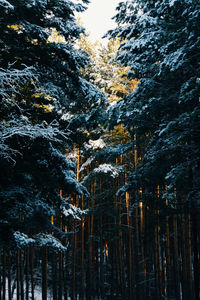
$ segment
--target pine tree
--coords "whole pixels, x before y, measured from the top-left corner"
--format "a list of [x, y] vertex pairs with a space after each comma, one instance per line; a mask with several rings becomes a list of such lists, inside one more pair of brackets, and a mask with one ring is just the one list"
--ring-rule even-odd
[[126, 124], [125, 125], [133, 137], [136, 132], [140, 143], [144, 145], [142, 162], [138, 166], [137, 170], [130, 180], [130, 186], [136, 189], [168, 184], [167, 197], [173, 201], [175, 187], [184, 203], [197, 204], [199, 196], [198, 183], [199, 179], [199, 148], [197, 144], [197, 138], [199, 131], [199, 102], [198, 98], [199, 86], [199, 75], [198, 28], [199, 6], [198, 1], [162, 1], [128, 1], [120, 3], [118, 7], [118, 12], [115, 18], [119, 26], [109, 34], [113, 37], [119, 37], [124, 40], [115, 61], [131, 68], [127, 73], [128, 78], [137, 78], [139, 83], [135, 91], [120, 101], [113, 109], [113, 122]]
[[[192, 273], [192, 269], [196, 270], [199, 263], [196, 250], [197, 240], [196, 232], [200, 229], [196, 222], [197, 210], [199, 213], [199, 148], [197, 140], [200, 131], [199, 112], [199, 32], [198, 25], [200, 4], [196, 0], [186, 1], [167, 0], [153, 1], [136, 0], [138, 1], [126, 1], [119, 3], [115, 19], [118, 24], [117, 28], [109, 32], [112, 38], [117, 37], [123, 40], [115, 60], [129, 69], [126, 76], [130, 79], [138, 79], [139, 83], [136, 89], [111, 108], [110, 121], [111, 128], [117, 124], [123, 123], [129, 132], [134, 142], [134, 149], [137, 153], [136, 169], [132, 171], [128, 179], [128, 184], [119, 190], [118, 195], [125, 195], [128, 190], [131, 196], [133, 220], [135, 236], [134, 254], [136, 258], [135, 266], [136, 299], [143, 299], [145, 294], [152, 299], [160, 299], [164, 295], [169, 298], [184, 299], [199, 299], [199, 277], [196, 271]], [[140, 196], [142, 203], [141, 209], [136, 205]], [[162, 242], [162, 236], [165, 236], [165, 246]], [[173, 238], [169, 234], [173, 232]], [[140, 216], [139, 211], [143, 212]]]
[[[87, 190], [76, 179], [76, 164], [66, 158], [66, 149], [71, 149], [87, 140], [87, 133], [90, 128], [95, 129], [101, 121], [105, 103], [105, 96], [90, 83], [82, 78], [80, 70], [88, 60], [74, 46], [74, 42], [84, 30], [76, 22], [74, 15], [75, 11], [83, 11], [88, 1], [84, 0], [76, 4], [72, 1], [30, 1], [0, 0], [0, 29], [1, 33], [0, 66], [0, 98], [1, 102], [0, 117], [1, 152], [0, 159], [1, 172], [0, 181], [0, 198], [1, 202], [0, 219], [1, 249], [21, 249], [13, 252], [17, 259], [17, 297], [23, 297], [23, 265], [26, 261], [26, 251], [30, 251], [30, 270], [32, 295], [34, 295], [34, 269], [36, 260], [42, 255], [43, 300], [47, 298], [48, 260], [55, 252], [66, 252], [66, 239], [69, 234], [62, 229], [66, 224], [70, 226], [71, 220], [83, 214], [81, 210], [72, 204], [69, 196], [76, 194], [81, 195], [87, 195]], [[60, 219], [63, 215], [63, 225], [60, 227]], [[63, 262], [63, 257], [60, 261], [60, 267]], [[28, 275], [28, 263], [26, 267]], [[39, 248], [43, 249], [40, 254]], [[62, 190], [63, 194], [58, 193]]]

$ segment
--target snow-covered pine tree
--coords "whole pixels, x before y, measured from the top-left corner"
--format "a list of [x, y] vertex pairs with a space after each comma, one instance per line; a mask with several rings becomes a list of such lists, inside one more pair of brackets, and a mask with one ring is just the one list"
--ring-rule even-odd
[[[18, 231], [32, 235], [43, 232], [51, 234], [53, 230], [54, 235], [62, 239], [60, 231], [54, 222], [53, 229], [50, 218], [51, 215], [65, 214], [67, 209], [72, 212], [71, 206], [59, 195], [59, 190], [63, 190], [63, 196], [72, 193], [85, 194], [86, 190], [77, 182], [75, 172], [76, 166], [68, 161], [64, 154], [64, 149], [73, 146], [77, 141], [81, 142], [90, 126], [94, 129], [98, 124], [105, 102], [105, 96], [88, 82], [80, 76], [80, 67], [84, 66], [87, 59], [72, 46], [84, 29], [77, 25], [74, 14], [77, 11], [83, 11], [88, 1], [49, 1], [30, 1], [0, 0], [0, 15], [1, 47], [0, 51], [1, 83], [0, 95], [2, 103], [1, 112], [1, 148], [3, 149], [1, 157], [1, 218], [4, 228], [6, 222], [12, 233]], [[62, 37], [59, 42], [52, 40], [52, 36], [54, 32]], [[14, 235], [15, 240], [20, 243], [19, 235]]]
[[164, 196], [173, 202], [175, 187], [180, 203], [199, 204], [199, 170], [200, 156], [198, 142], [198, 137], [200, 129], [199, 110], [199, 91], [200, 87], [199, 80], [199, 33], [198, 22], [200, 14], [199, 0], [184, 1], [168, 0], [151, 1], [136, 0], [138, 1], [126, 1], [119, 3], [115, 19], [118, 23], [118, 27], [114, 30], [109, 32], [111, 37], [119, 37], [124, 40], [115, 61], [131, 68], [127, 73], [128, 78], [139, 78], [139, 84], [135, 91], [117, 103], [113, 108], [111, 123], [123, 123], [129, 131], [132, 137], [137, 134], [138, 144], [143, 146], [142, 153], [143, 158], [136, 171], [129, 180], [129, 189], [135, 189], [142, 188], [150, 192], [158, 186], [169, 186]]
[[[164, 297], [180, 299], [185, 298], [192, 299], [199, 298], [199, 279], [198, 270], [199, 262], [197, 246], [198, 242], [197, 232], [199, 231], [199, 170], [200, 156], [198, 138], [200, 131], [199, 112], [200, 108], [199, 99], [199, 76], [200, 72], [199, 65], [200, 56], [199, 47], [199, 29], [200, 5], [198, 0], [185, 1], [169, 0], [148, 1], [140, 0], [119, 2], [115, 19], [118, 23], [118, 28], [109, 32], [112, 38], [117, 37], [123, 39], [115, 61], [131, 69], [127, 72], [128, 79], [137, 78], [139, 83], [135, 91], [131, 93], [111, 108], [110, 127], [123, 122], [133, 139], [136, 156], [136, 168], [128, 180], [128, 184], [120, 190], [118, 194], [124, 194], [129, 189], [131, 193], [133, 223], [135, 227], [133, 252], [138, 255], [133, 266], [133, 274], [137, 284], [132, 283], [133, 299], [144, 299], [148, 297], [155, 299], [160, 299]], [[137, 221], [139, 210], [141, 214], [139, 220], [143, 225], [143, 211], [145, 226], [141, 230], [142, 239], [138, 241], [138, 228]], [[138, 206], [138, 199], [141, 199], [141, 207]], [[163, 287], [163, 277], [167, 284]], [[161, 243], [164, 236], [166, 243]], [[172, 268], [171, 261], [172, 258], [174, 263]], [[136, 265], [138, 260], [141, 265]], [[163, 270], [167, 272], [165, 277]], [[181, 271], [179, 265], [183, 266]], [[153, 251], [149, 251], [152, 247]]]

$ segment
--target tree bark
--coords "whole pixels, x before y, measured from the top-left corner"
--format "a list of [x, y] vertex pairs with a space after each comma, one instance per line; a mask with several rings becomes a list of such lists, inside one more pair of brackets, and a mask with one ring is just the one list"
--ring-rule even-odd
[[47, 247], [44, 247], [42, 250], [42, 300], [47, 300], [47, 288], [48, 284], [47, 271], [47, 262], [48, 258], [47, 251]]
[[31, 285], [31, 296], [32, 296], [31, 300], [34, 300], [34, 249], [32, 246], [30, 249], [30, 269]]
[[198, 232], [200, 231], [198, 209], [197, 212], [193, 211], [192, 216], [192, 224], [193, 242], [194, 261], [193, 263], [194, 275], [194, 284], [195, 300], [199, 300], [200, 298], [200, 273], [199, 275], [200, 266], [199, 259], [200, 255], [199, 251], [200, 247], [200, 242], [198, 239]]
[[7, 257], [8, 273], [8, 300], [11, 300], [12, 298], [11, 283], [11, 257], [9, 251], [8, 252]]

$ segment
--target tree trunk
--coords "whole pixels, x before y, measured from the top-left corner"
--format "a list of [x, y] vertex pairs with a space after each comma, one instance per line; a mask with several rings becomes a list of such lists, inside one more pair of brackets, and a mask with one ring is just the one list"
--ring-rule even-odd
[[27, 247], [26, 254], [26, 300], [29, 300], [29, 250]]
[[63, 255], [60, 251], [59, 256], [59, 283], [58, 298], [60, 300], [62, 300], [63, 290]]
[[[83, 300], [85, 297], [85, 237], [84, 233], [85, 227], [85, 219], [86, 218], [82, 217], [81, 222], [81, 296]], [[84, 198], [82, 195], [82, 210], [84, 210]]]
[[17, 295], [17, 300], [20, 300], [20, 263], [19, 254], [19, 250], [17, 250], [17, 264], [16, 275], [17, 287], [16, 291]]
[[54, 254], [53, 252], [52, 259], [53, 257], [52, 266], [52, 284], [53, 296], [53, 300], [58, 300], [57, 293], [58, 280], [57, 279], [57, 254]]
[[0, 300], [2, 300], [2, 251], [0, 247]]
[[193, 211], [192, 218], [192, 224], [193, 242], [194, 261], [193, 263], [194, 275], [194, 284], [195, 300], [199, 300], [200, 298], [200, 277], [199, 273], [200, 267], [199, 259], [200, 255], [199, 251], [200, 247], [200, 242], [198, 239], [198, 232], [200, 232], [199, 220], [198, 209], [197, 212]]
[[47, 247], [44, 247], [42, 250], [42, 300], [47, 300], [47, 288], [48, 284], [47, 271], [47, 259], [48, 261]]
[[30, 269], [31, 285], [31, 296], [32, 296], [31, 300], [34, 300], [34, 275], [33, 277], [34, 273], [34, 249], [32, 246], [30, 249]]
[[8, 273], [8, 300], [11, 300], [12, 298], [11, 283], [11, 257], [9, 251], [7, 257]]
[[165, 244], [165, 248], [166, 266], [166, 274], [167, 286], [166, 284], [167, 290], [167, 297], [171, 298], [173, 291], [172, 285], [171, 284], [172, 280], [171, 276], [172, 276], [171, 256], [170, 255], [170, 231], [169, 222], [169, 218], [167, 215], [166, 220], [166, 231]]
[[186, 253], [186, 228], [185, 215], [183, 212], [181, 216], [182, 224], [182, 239], [181, 243], [182, 247], [181, 251], [182, 259], [182, 290], [183, 300], [187, 300], [189, 299], [188, 297], [187, 280], [187, 270]]
[[3, 294], [3, 298], [1, 299], [6, 300], [6, 259], [5, 252], [3, 249], [3, 264], [2, 279], [2, 284]]
[[24, 300], [24, 269], [23, 254], [21, 249], [19, 252], [19, 258], [20, 274], [20, 288], [21, 300]]

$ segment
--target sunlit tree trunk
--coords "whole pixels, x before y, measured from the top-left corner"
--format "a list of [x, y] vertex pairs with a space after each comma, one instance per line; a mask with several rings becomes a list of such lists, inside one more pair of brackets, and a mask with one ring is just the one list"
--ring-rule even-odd
[[[100, 277], [100, 292], [101, 298], [105, 299], [105, 291], [104, 286], [105, 282], [104, 273], [104, 250], [103, 233], [103, 218], [102, 213], [101, 211], [100, 220]], [[99, 189], [100, 195], [102, 192], [102, 184], [101, 179], [99, 183], [100, 191]], [[108, 258], [108, 250], [106, 249], [105, 253]], [[102, 207], [102, 199], [100, 199], [100, 204]], [[107, 247], [107, 244], [106, 245]]]
[[[140, 216], [140, 235], [141, 253], [141, 257], [142, 263], [141, 261], [142, 267], [142, 283], [143, 281], [142, 288], [142, 299], [146, 299], [146, 272], [147, 274], [146, 267], [145, 250], [145, 246], [144, 239], [145, 241], [144, 228], [145, 224], [144, 223], [145, 218], [144, 217], [144, 205], [142, 200], [141, 198], [139, 206]], [[142, 189], [140, 189], [140, 195], [142, 199]]]
[[136, 299], [141, 300], [142, 293], [141, 290], [141, 284], [140, 286], [141, 280], [140, 280], [141, 275], [141, 271], [140, 262], [141, 264], [140, 251], [139, 234], [139, 217], [138, 210], [139, 212], [138, 205], [135, 209], [134, 220], [135, 218], [134, 225], [135, 229], [134, 233], [135, 233], [134, 237], [135, 261], [135, 270], [136, 276], [135, 280], [136, 286]]
[[[52, 288], [53, 296], [53, 300], [57, 300], [58, 285], [57, 274], [57, 256], [56, 254], [52, 254], [51, 270], [52, 280]], [[51, 219], [51, 225], [54, 225], [54, 217], [52, 214]], [[62, 198], [62, 190], [60, 190], [60, 195]], [[54, 235], [54, 232], [52, 232], [52, 235]]]
[[[60, 251], [59, 256], [59, 274], [58, 279], [59, 277], [58, 284], [58, 299], [62, 300], [63, 290], [63, 255]], [[60, 213], [59, 220], [60, 224], [59, 225], [60, 230], [62, 231], [63, 224], [62, 220], [62, 216]], [[62, 190], [60, 190], [60, 197], [62, 197]]]
[[[73, 264], [72, 281], [72, 299], [75, 299], [77, 293], [76, 288], [76, 272], [77, 254], [77, 235], [78, 234], [74, 233], [73, 238]], [[77, 181], [79, 181], [79, 177], [80, 163], [80, 150], [81, 149], [77, 148], [77, 162], [76, 177]], [[77, 207], [78, 196], [76, 194], [74, 197], [74, 201], [73, 205], [74, 205]], [[73, 222], [73, 228], [74, 232], [76, 230], [77, 222], [75, 219]]]
[[[85, 296], [85, 231], [85, 219], [82, 215], [81, 222], [81, 296], [83, 300]], [[82, 196], [81, 201], [81, 205], [83, 211], [84, 209], [84, 197]]]
[[[94, 293], [94, 279], [95, 281], [94, 274], [93, 257], [93, 237], [94, 231], [93, 233], [94, 225], [94, 217], [93, 213], [90, 217], [90, 219], [89, 226], [90, 224], [89, 231], [89, 265], [89, 272], [90, 288], [90, 292], [92, 296]], [[94, 194], [94, 184], [91, 184], [90, 192], [93, 197]], [[94, 205], [93, 201], [92, 203], [91, 201], [91, 207], [95, 206]]]
[[[157, 203], [156, 203], [155, 210], [154, 218], [155, 218], [154, 240], [154, 257], [155, 275], [155, 282], [156, 294], [156, 298], [157, 300], [161, 299], [162, 290], [161, 289], [161, 278], [160, 259], [160, 234], [159, 215], [159, 210], [157, 207]], [[157, 196], [157, 202], [159, 202], [160, 191], [160, 187], [158, 185], [157, 189], [157, 193], [156, 198]]]
[[[118, 204], [118, 219], [119, 235], [118, 246], [119, 264], [119, 283], [120, 281], [119, 287], [121, 296], [124, 300], [126, 298], [125, 279], [124, 261], [123, 256], [123, 236], [121, 228], [122, 226], [121, 213], [122, 215], [122, 202], [121, 197], [119, 197], [117, 198]], [[122, 165], [122, 158], [123, 160], [122, 154], [119, 159], [117, 157], [116, 162], [116, 164], [121, 163]], [[117, 181], [117, 185], [119, 188], [120, 184], [119, 181]]]

